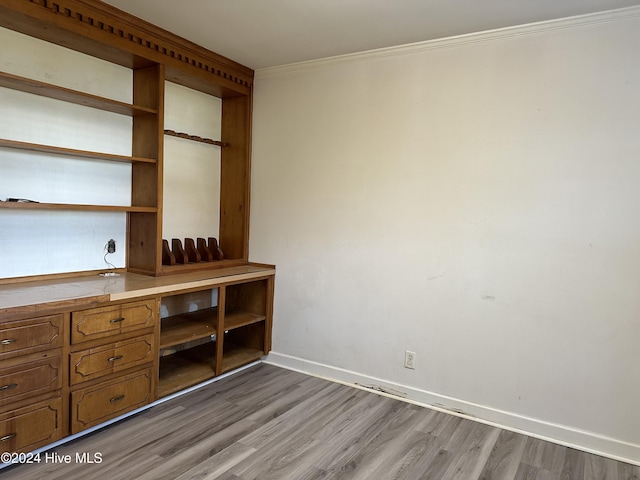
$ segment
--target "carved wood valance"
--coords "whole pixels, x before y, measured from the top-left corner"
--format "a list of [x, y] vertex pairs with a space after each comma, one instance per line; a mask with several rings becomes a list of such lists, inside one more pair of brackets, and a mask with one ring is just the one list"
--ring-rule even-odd
[[0, 0], [0, 25], [38, 38], [132, 68], [144, 67], [156, 62], [165, 65], [167, 79], [220, 97], [228, 97], [248, 95], [252, 88], [253, 70], [107, 4], [96, 0]]

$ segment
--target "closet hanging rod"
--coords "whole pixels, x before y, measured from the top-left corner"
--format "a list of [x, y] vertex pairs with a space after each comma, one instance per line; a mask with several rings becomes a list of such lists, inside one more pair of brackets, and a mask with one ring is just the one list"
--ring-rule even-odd
[[221, 147], [226, 147], [230, 144], [211, 139], [180, 132], [165, 129], [163, 134], [167, 135], [199, 142], [207, 144], [214, 145]]

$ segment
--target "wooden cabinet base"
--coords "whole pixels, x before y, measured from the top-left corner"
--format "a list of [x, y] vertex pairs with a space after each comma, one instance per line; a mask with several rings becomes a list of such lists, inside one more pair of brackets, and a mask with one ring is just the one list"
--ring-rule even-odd
[[0, 452], [27, 452], [51, 443], [62, 438], [64, 433], [62, 426], [63, 417], [62, 412], [62, 399], [58, 397], [53, 399], [42, 402], [23, 408], [0, 414]]
[[[125, 273], [115, 279], [89, 278], [81, 277], [0, 287], [0, 383], [0, 448], [10, 451], [31, 451], [151, 405], [158, 399], [177, 393], [258, 360], [270, 351], [274, 275], [275, 269], [268, 265], [248, 264], [212, 273], [191, 273], [173, 277], [153, 278]], [[91, 291], [110, 288], [115, 291], [97, 301], [94, 295], [69, 300], [83, 285]], [[57, 296], [44, 303], [37, 303], [43, 290]]]

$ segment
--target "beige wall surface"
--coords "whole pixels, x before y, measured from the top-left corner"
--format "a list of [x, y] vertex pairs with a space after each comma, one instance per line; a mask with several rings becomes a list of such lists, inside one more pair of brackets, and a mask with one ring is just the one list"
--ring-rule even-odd
[[[631, 10], [622, 15], [604, 15], [330, 59], [258, 71], [255, 84], [250, 259], [275, 263], [278, 269], [274, 323], [274, 362], [347, 380], [387, 385], [425, 403], [437, 403], [515, 428], [640, 462], [640, 367], [638, 343], [640, 332], [640, 160], [640, 10]], [[416, 370], [403, 369], [404, 350], [416, 352]]]

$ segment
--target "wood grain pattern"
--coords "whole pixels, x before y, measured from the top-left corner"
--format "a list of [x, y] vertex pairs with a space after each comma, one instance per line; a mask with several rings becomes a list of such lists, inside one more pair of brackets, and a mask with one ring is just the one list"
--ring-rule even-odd
[[219, 480], [320, 479], [379, 480], [450, 479], [619, 480], [639, 479], [640, 468], [400, 401], [265, 364], [261, 364], [165, 403], [56, 450], [59, 455], [81, 452], [101, 452], [103, 464], [21, 465], [0, 473], [1, 478], [24, 479], [40, 478], [72, 480], [96, 477], [114, 479], [204, 479]]

